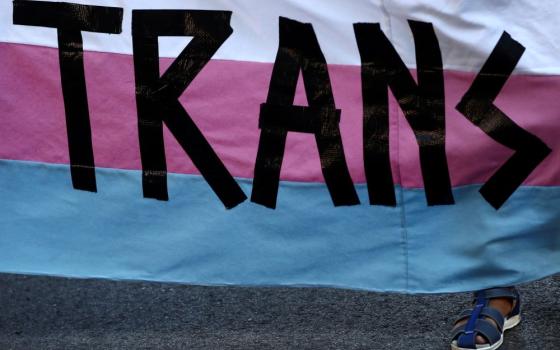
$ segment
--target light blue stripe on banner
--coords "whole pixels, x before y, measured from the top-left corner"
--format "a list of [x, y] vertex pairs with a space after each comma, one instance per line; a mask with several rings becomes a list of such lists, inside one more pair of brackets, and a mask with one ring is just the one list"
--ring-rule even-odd
[[[459, 291], [527, 281], [553, 274], [560, 270], [560, 187], [522, 187], [498, 213], [484, 201], [478, 192], [479, 186], [467, 186], [453, 189], [457, 204], [453, 206], [426, 207], [423, 190], [397, 189], [402, 195], [397, 208], [367, 205], [367, 190], [362, 184], [357, 187], [363, 206], [333, 208], [326, 186], [319, 184], [282, 182], [279, 192], [278, 209], [272, 210], [247, 202], [227, 211], [200, 176], [169, 174], [169, 203], [142, 198], [140, 172], [97, 168], [98, 194], [72, 190], [68, 166], [16, 161], [0, 161], [0, 271], [83, 277], [154, 280], [201, 284], [290, 285], [315, 285], [388, 291], [431, 292]], [[250, 180], [239, 180], [245, 192], [250, 195]]]

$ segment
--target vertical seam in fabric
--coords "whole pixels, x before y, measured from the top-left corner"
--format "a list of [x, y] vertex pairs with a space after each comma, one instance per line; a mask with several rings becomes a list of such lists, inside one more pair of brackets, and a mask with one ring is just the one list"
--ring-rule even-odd
[[[402, 186], [399, 189], [399, 199], [401, 203], [401, 233], [403, 249], [405, 270], [405, 286], [407, 293], [409, 290], [409, 258], [408, 235], [406, 219], [406, 214], [404, 202], [404, 192]], [[398, 170], [400, 175], [400, 166], [397, 166]]]
[[400, 159], [400, 118], [398, 106], [393, 105], [393, 108], [390, 109], [390, 113], [396, 120], [396, 149], [397, 167], [396, 165], [397, 177], [401, 183], [396, 188], [399, 194], [399, 198], [400, 214], [401, 218], [400, 222], [401, 232], [401, 243], [403, 251], [405, 279], [405, 290], [409, 292], [409, 271], [408, 240], [408, 236], [406, 220], [405, 202], [403, 184], [403, 180], [401, 176]]
[[[399, 197], [399, 201], [401, 220], [400, 219], [401, 235], [401, 243], [403, 252], [405, 281], [405, 290], [409, 292], [409, 261], [408, 240], [408, 236], [406, 220], [405, 202], [404, 200], [403, 181], [401, 176], [400, 161], [400, 119], [398, 106], [393, 105], [393, 108], [389, 108], [389, 117], [396, 118], [396, 139], [394, 144], [396, 144], [396, 156], [397, 162], [396, 166], [397, 176], [401, 183], [401, 185], [396, 187]], [[388, 39], [393, 43], [391, 16], [386, 5], [387, 0], [381, 0], [382, 10], [387, 20]]]

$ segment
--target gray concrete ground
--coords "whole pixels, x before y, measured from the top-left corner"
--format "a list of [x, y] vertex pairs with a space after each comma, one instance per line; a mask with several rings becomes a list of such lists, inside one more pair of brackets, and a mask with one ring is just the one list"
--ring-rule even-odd
[[[0, 274], [0, 350], [97, 349], [364, 349], [448, 349], [448, 332], [455, 315], [470, 303], [468, 294], [414, 296], [319, 288], [275, 288], [207, 287], [156, 283], [66, 279], [59, 278]], [[543, 349], [560, 349], [560, 276], [522, 286], [525, 304], [524, 323], [507, 334], [504, 350]]]

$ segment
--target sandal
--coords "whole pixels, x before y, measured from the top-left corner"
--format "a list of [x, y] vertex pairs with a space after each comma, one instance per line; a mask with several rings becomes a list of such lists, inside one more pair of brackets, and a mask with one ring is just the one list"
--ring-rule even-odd
[[[493, 350], [497, 349], [502, 345], [505, 331], [518, 325], [521, 321], [520, 312], [521, 301], [519, 291], [513, 287], [511, 288], [493, 288], [475, 292], [474, 308], [462, 312], [456, 322], [457, 323], [468, 318], [468, 321], [464, 324], [455, 326], [452, 331], [452, 337], [451, 350], [469, 350], [473, 349], [482, 350]], [[508, 298], [512, 299], [513, 305], [513, 310], [504, 318], [498, 310], [489, 306], [490, 299], [496, 298]], [[476, 339], [478, 335], [484, 337], [488, 343], [484, 344], [476, 344]], [[494, 325], [489, 319], [493, 320], [496, 325]]]

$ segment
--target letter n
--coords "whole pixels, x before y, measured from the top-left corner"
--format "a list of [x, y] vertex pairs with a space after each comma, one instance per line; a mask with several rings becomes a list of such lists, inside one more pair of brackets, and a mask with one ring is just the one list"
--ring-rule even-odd
[[428, 205], [441, 205], [454, 204], [445, 148], [445, 105], [443, 72], [441, 54], [438, 41], [431, 24], [417, 21], [408, 21], [415, 39], [418, 85], [414, 80], [408, 69], [377, 23], [355, 23], [354, 28], [362, 63], [362, 82], [364, 117], [363, 131], [364, 145], [364, 159], [370, 204], [395, 206], [396, 202], [389, 153], [389, 129], [388, 88], [390, 88], [414, 133], [419, 147], [419, 157], [427, 201]]

